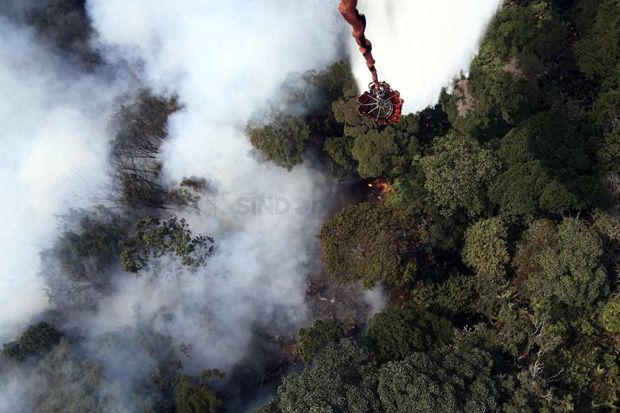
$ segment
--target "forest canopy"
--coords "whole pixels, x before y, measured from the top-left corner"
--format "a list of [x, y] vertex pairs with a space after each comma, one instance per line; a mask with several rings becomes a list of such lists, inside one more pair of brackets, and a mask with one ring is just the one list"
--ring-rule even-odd
[[[323, 225], [320, 236], [326, 275], [343, 284], [383, 285], [390, 292], [391, 302], [361, 329], [342, 338], [332, 321], [300, 332], [305, 369], [284, 378], [276, 398], [260, 412], [326, 411], [365, 412], [466, 411], [470, 412], [577, 411], [614, 411], [620, 408], [619, 314], [620, 226], [619, 212], [620, 180], [620, 3], [616, 0], [508, 1], [491, 23], [468, 73], [443, 92], [438, 106], [405, 116], [399, 124], [378, 129], [356, 113], [355, 97], [341, 96], [331, 104], [332, 114], [326, 117], [338, 134], [307, 141], [305, 151], [320, 154], [325, 165], [342, 179], [362, 180], [383, 190], [339, 211]], [[313, 329], [313, 342], [330, 343], [321, 352], [307, 345]]]
[[[505, 3], [490, 24], [467, 75], [462, 74], [443, 90], [437, 104], [403, 117], [398, 124], [381, 127], [358, 115], [356, 84], [347, 61], [338, 61], [319, 71], [292, 74], [280, 85], [284, 101], [271, 102], [241, 128], [253, 149], [250, 157], [291, 174], [302, 164], [325, 173], [347, 194], [345, 203], [331, 212], [315, 235], [321, 261], [310, 265], [323, 283], [317, 288], [308, 279], [307, 300], [334, 303], [331, 292], [340, 289], [346, 297], [380, 291], [386, 302], [373, 308], [346, 307], [355, 299], [334, 305], [343, 313], [329, 314], [309, 305], [307, 325], [283, 335], [277, 327], [286, 308], [269, 308], [275, 318], [251, 325], [252, 352], [226, 375], [188, 356], [189, 346], [174, 347], [171, 337], [150, 326], [84, 337], [78, 330], [63, 327], [102, 304], [97, 299], [118, 288], [118, 280], [138, 280], [163, 260], [192, 275], [211, 264], [219, 240], [191, 228], [182, 211], [195, 208], [211, 189], [205, 180], [191, 176], [178, 183], [165, 179], [161, 155], [170, 134], [169, 119], [184, 109], [178, 97], [144, 89], [123, 98], [112, 121], [110, 164], [115, 197], [108, 206], [73, 211], [61, 218], [63, 230], [42, 256], [49, 300], [55, 308], [3, 346], [0, 371], [27, 371], [34, 411], [122, 411], [114, 389], [104, 384], [110, 373], [102, 357], [127, 366], [149, 365], [148, 374], [122, 384], [136, 411], [214, 413], [251, 405], [259, 413], [568, 412], [608, 412], [620, 410], [620, 0], [512, 0]], [[53, 35], [53, 45], [90, 66], [99, 58], [63, 36]], [[59, 0], [48, 10], [26, 16], [42, 35], [55, 28], [48, 22], [63, 9]], [[81, 12], [65, 16], [68, 34], [85, 24], [84, 2], [74, 1]], [[169, 312], [154, 321], [160, 327], [178, 314]], [[208, 326], [214, 316], [205, 312], [200, 319]], [[182, 312], [196, 303], [183, 303]]]

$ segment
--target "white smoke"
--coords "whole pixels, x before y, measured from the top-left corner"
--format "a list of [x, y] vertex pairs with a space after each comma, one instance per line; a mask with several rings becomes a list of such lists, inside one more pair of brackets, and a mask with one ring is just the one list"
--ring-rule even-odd
[[330, 186], [325, 177], [304, 165], [289, 171], [254, 159], [244, 128], [251, 115], [265, 104], [285, 77], [292, 72], [323, 68], [337, 59], [342, 25], [335, 1], [316, 3], [301, 1], [247, 1], [191, 0], [168, 2], [109, 0], [93, 0], [88, 3], [90, 16], [108, 58], [142, 62], [146, 83], [156, 91], [177, 92], [184, 109], [170, 119], [170, 140], [164, 150], [164, 172], [169, 182], [178, 182], [185, 176], [205, 177], [218, 192], [206, 196], [202, 206], [203, 214], [186, 214], [193, 231], [206, 233], [216, 239], [217, 251], [204, 269], [195, 274], [184, 273], [173, 263], [162, 262], [156, 274], [143, 274], [137, 279], [125, 278], [117, 288], [121, 292], [99, 307], [103, 309], [93, 325], [99, 329], [108, 329], [148, 320], [161, 331], [172, 335], [177, 342], [191, 345], [194, 365], [226, 368], [243, 356], [255, 323], [294, 324], [303, 321], [305, 314], [305, 279], [315, 258], [316, 234], [323, 219], [322, 209], [313, 209], [313, 205], [329, 197]]
[[382, 310], [387, 306], [388, 302], [383, 286], [377, 284], [374, 288], [364, 291], [364, 299], [369, 306], [369, 312], [368, 316], [369, 318]]
[[0, 409], [4, 412], [14, 412], [18, 413], [22, 412], [33, 411], [33, 407], [28, 399], [27, 388], [24, 384], [28, 379], [20, 369], [10, 369], [0, 364], [3, 367], [8, 370], [3, 376], [0, 382]]
[[[388, 82], [394, 88], [399, 90], [405, 102], [403, 113], [411, 113], [422, 109], [437, 102], [442, 87], [449, 85], [453, 78], [461, 72], [467, 72], [471, 61], [477, 51], [480, 40], [489, 22], [501, 4], [503, 0], [477, 0], [473, 1], [453, 0], [360, 0], [358, 7], [361, 13], [366, 15], [367, 25], [366, 35], [373, 45], [373, 55], [377, 62], [377, 68], [380, 79]], [[361, 90], [365, 90], [371, 79], [364, 60], [351, 40], [350, 52], [354, 75]]]
[[0, 105], [0, 152], [2, 159], [0, 166], [0, 192], [2, 196], [0, 215], [4, 217], [0, 239], [0, 338], [6, 339], [15, 332], [15, 328], [46, 307], [47, 301], [39, 277], [39, 252], [48, 245], [54, 233], [58, 215], [67, 212], [69, 208], [83, 207], [92, 204], [92, 195], [100, 192], [105, 182], [107, 139], [104, 128], [108, 106], [114, 93], [114, 88], [92, 76], [83, 74], [59, 61], [53, 54], [38, 46], [32, 33], [0, 17], [0, 89], [3, 95]]

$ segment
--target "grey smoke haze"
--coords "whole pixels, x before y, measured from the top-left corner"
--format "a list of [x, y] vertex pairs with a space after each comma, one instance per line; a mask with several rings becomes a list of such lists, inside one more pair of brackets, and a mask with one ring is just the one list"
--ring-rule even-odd
[[[488, 23], [502, 3], [502, 0], [477, 0], [473, 1], [455, 0], [360, 0], [358, 8], [367, 15], [367, 37], [371, 40], [380, 80], [385, 80], [398, 90], [405, 100], [403, 113], [415, 112], [437, 102], [442, 87], [449, 86], [453, 78], [461, 72], [467, 72], [471, 61], [477, 50], [479, 43]], [[364, 91], [371, 80], [364, 62], [351, 41], [350, 50], [353, 72], [360, 88]]]
[[188, 274], [172, 262], [163, 261], [157, 268], [136, 278], [122, 277], [117, 288], [119, 294], [109, 298], [91, 324], [96, 332], [141, 322], [153, 323], [158, 330], [173, 335], [176, 344], [190, 344], [194, 365], [227, 368], [244, 355], [254, 323], [297, 324], [305, 318], [305, 277], [310, 269], [316, 242], [315, 235], [323, 218], [321, 214], [299, 213], [243, 213], [236, 201], [245, 197], [276, 196], [286, 200], [322, 200], [328, 196], [330, 186], [325, 177], [303, 165], [289, 172], [267, 163], [259, 163], [254, 158], [244, 128], [251, 115], [260, 108], [289, 73], [322, 68], [338, 58], [340, 23], [335, 0], [318, 4], [299, 1], [182, 1], [155, 4], [151, 1], [93, 0], [87, 5], [107, 59], [122, 59], [142, 62], [146, 83], [156, 91], [177, 93], [185, 108], [170, 119], [170, 139], [163, 153], [165, 177], [171, 182], [178, 182], [185, 176], [205, 177], [217, 191], [203, 199], [202, 210], [217, 213], [185, 214], [193, 230], [215, 237], [217, 250], [205, 269]]
[[32, 32], [0, 17], [0, 86], [3, 96], [0, 106], [0, 151], [2, 158], [0, 165], [0, 190], [3, 199], [0, 203], [0, 213], [4, 218], [0, 239], [0, 338], [5, 339], [19, 326], [48, 305], [41, 281], [37, 275], [39, 268], [39, 252], [51, 241], [57, 223], [55, 215], [65, 213], [68, 208], [92, 205], [96, 196], [100, 196], [106, 182], [107, 137], [105, 132], [106, 118], [118, 89], [100, 78], [82, 73], [61, 61], [43, 47], [39, 46]]

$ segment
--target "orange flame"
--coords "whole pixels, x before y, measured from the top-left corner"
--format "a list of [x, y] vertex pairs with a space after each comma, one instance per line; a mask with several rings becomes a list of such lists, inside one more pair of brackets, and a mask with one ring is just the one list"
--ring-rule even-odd
[[384, 201], [384, 197], [388, 195], [393, 192], [393, 188], [389, 182], [385, 179], [379, 178], [368, 184], [368, 186], [371, 190], [373, 195], [377, 197], [378, 200], [382, 202]]
[[373, 191], [377, 192], [381, 195], [393, 192], [393, 188], [389, 182], [385, 179], [377, 179], [367, 185], [374, 190]]

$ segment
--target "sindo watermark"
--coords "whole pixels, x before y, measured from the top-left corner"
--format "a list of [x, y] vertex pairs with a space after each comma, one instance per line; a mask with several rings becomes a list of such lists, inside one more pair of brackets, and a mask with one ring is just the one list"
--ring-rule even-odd
[[283, 195], [271, 194], [262, 195], [258, 194], [231, 196], [230, 194], [224, 195], [220, 194], [216, 199], [212, 199], [205, 204], [202, 204], [200, 209], [212, 216], [233, 214], [242, 216], [253, 215], [271, 215], [276, 216], [289, 215], [310, 216], [308, 215], [320, 214], [326, 210], [327, 206], [324, 200], [307, 198], [299, 196], [293, 197]]
[[255, 195], [239, 196], [235, 198], [231, 205], [233, 213], [237, 215], [288, 215], [292, 214], [299, 215], [313, 215], [325, 210], [325, 203], [320, 200], [315, 200], [303, 197], [291, 197], [285, 196], [268, 194], [270, 195]]

